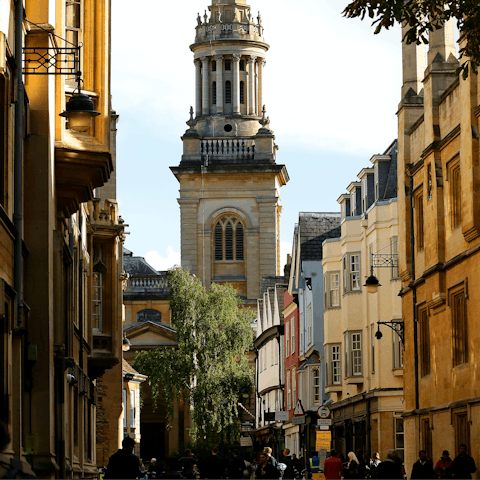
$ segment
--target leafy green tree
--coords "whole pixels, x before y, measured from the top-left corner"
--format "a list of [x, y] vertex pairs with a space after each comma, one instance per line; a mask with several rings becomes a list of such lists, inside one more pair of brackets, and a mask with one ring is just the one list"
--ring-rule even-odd
[[354, 0], [343, 10], [343, 15], [349, 18], [359, 17], [363, 20], [367, 15], [374, 20], [372, 25], [376, 25], [375, 34], [381, 33], [382, 28], [388, 29], [396, 23], [409, 26], [404, 37], [407, 43], [428, 43], [428, 32], [441, 28], [444, 22], [452, 18], [456, 20], [458, 28], [462, 34], [465, 43], [460, 50], [460, 58], [465, 60], [457, 70], [457, 75], [463, 72], [464, 80], [468, 75], [470, 65], [473, 72], [477, 74], [480, 63], [480, 7], [479, 0]]
[[238, 415], [237, 407], [240, 393], [245, 388], [251, 389], [253, 382], [253, 371], [249, 368], [246, 352], [252, 348], [253, 334], [250, 324], [255, 315], [252, 311], [242, 308], [236, 290], [230, 286], [221, 286], [213, 283], [208, 292], [202, 285], [201, 281], [186, 270], [175, 268], [168, 273], [171, 314], [171, 323], [177, 333], [177, 348], [160, 348], [140, 352], [136, 355], [135, 368], [140, 372], [148, 376], [152, 391], [154, 406], [159, 392], [166, 405], [168, 418], [173, 418], [174, 402], [179, 401], [182, 395], [192, 408], [192, 427], [191, 435], [194, 440], [222, 432], [235, 421]]

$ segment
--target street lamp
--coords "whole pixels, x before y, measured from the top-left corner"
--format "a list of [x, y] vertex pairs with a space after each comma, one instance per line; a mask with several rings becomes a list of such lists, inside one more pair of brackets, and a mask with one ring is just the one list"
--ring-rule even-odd
[[381, 285], [378, 279], [374, 274], [373, 269], [373, 265], [372, 263], [371, 269], [371, 273], [369, 277], [368, 277], [364, 286], [367, 290], [367, 292], [372, 294], [377, 293], [379, 285], [380, 287]]
[[96, 111], [93, 102], [88, 95], [82, 94], [80, 85], [81, 81], [81, 72], [77, 72], [76, 76], [77, 78], [77, 92], [74, 92], [66, 105], [66, 110], [58, 115], [69, 119], [69, 129], [79, 132], [85, 132], [92, 126], [92, 118], [100, 114], [100, 112]]
[[124, 352], [129, 351], [131, 347], [131, 343], [129, 339], [125, 336], [124, 337], [122, 343], [122, 349]]

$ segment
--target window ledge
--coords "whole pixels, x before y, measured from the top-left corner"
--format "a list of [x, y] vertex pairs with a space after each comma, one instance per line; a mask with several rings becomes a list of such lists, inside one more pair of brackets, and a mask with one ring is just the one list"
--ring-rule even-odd
[[393, 375], [396, 376], [403, 376], [403, 368], [394, 368], [393, 371]]
[[357, 295], [362, 293], [362, 290], [358, 290], [360, 291], [350, 291], [344, 292], [342, 296], [344, 297], [350, 295]]
[[340, 384], [338, 384], [333, 385], [329, 385], [325, 387], [326, 392], [340, 392], [343, 390], [343, 386]]
[[466, 362], [453, 367], [453, 370], [456, 371], [462, 370], [468, 368], [469, 364], [470, 363]]
[[363, 376], [360, 376], [356, 377], [348, 377], [345, 379], [347, 385], [362, 384], [364, 383], [364, 378]]

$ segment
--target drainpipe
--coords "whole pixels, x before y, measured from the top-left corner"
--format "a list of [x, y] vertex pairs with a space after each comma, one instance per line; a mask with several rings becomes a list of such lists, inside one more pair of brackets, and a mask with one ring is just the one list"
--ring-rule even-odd
[[22, 57], [23, 31], [23, 25], [24, 9], [22, 0], [17, 0], [15, 10], [15, 49], [16, 71], [17, 96], [15, 106], [14, 152], [14, 224], [16, 231], [16, 236], [14, 246], [14, 286], [16, 293], [17, 316], [16, 321], [17, 328], [22, 327], [23, 313], [22, 270], [23, 265], [22, 250], [23, 224], [22, 204], [23, 190], [23, 118], [24, 88], [22, 75], [23, 55]]
[[84, 335], [83, 337], [84, 322], [83, 315], [84, 317], [83, 286], [83, 234], [82, 236], [83, 228], [83, 220], [82, 209], [81, 207], [78, 213], [79, 221], [79, 235], [78, 239], [79, 249], [79, 269], [78, 273], [79, 277], [78, 287], [79, 303], [79, 329], [80, 333], [79, 350], [79, 366], [83, 375], [84, 366], [83, 357]]
[[411, 258], [412, 278], [411, 282], [413, 310], [414, 340], [414, 353], [415, 383], [415, 409], [419, 410], [419, 386], [418, 369], [419, 365], [418, 352], [418, 323], [416, 307], [417, 303], [417, 295], [415, 283], [415, 246], [414, 227], [413, 182], [413, 176], [412, 172], [409, 172], [410, 202], [410, 230]]

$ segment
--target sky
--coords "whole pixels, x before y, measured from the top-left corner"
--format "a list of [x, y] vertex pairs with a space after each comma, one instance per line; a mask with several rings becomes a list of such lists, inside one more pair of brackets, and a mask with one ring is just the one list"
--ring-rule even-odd
[[[281, 220], [281, 251], [282, 267], [291, 248], [294, 227], [300, 212], [339, 212], [337, 200], [362, 169], [369, 166], [372, 155], [383, 153], [396, 137], [397, 119], [396, 114], [401, 88], [401, 40], [399, 27], [374, 36], [370, 22], [343, 18], [341, 13], [348, 0], [305, 0], [298, 2], [283, 0], [250, 0], [252, 13], [261, 12], [265, 41], [270, 45], [264, 75], [264, 101], [279, 148], [276, 162], [286, 165], [291, 180], [280, 192], [283, 209]], [[148, 261], [156, 270], [165, 270], [180, 262], [180, 220], [178, 183], [168, 167], [180, 164], [183, 147], [181, 137], [187, 128], [190, 106], [195, 104], [195, 70], [190, 46], [194, 41], [197, 12], [203, 13], [211, 0], [140, 1], [139, 8], [132, 8], [131, 0], [115, 0], [112, 4], [112, 104], [120, 118], [117, 127], [117, 196], [121, 216], [129, 226], [125, 247]]]

